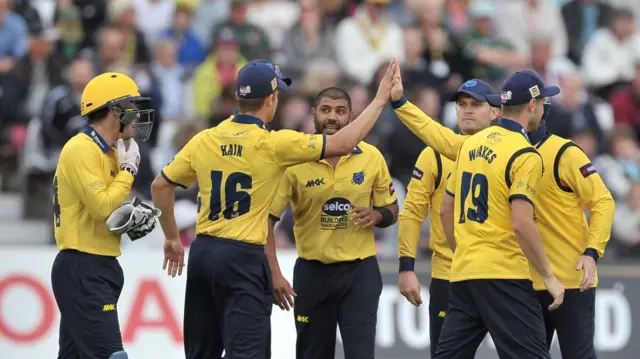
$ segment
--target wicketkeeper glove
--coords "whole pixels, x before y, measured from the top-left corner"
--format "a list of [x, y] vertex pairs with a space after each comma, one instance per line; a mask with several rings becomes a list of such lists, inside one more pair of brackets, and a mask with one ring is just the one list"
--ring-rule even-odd
[[111, 214], [107, 220], [107, 224], [113, 234], [118, 235], [127, 234], [132, 241], [136, 240], [143, 237], [152, 231], [155, 227], [157, 218], [162, 214], [160, 210], [144, 203], [136, 197], [131, 201], [126, 201], [117, 209]]

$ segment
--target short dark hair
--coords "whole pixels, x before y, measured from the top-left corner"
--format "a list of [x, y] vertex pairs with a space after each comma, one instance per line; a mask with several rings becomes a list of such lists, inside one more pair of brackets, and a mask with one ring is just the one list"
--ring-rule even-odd
[[325, 98], [329, 98], [335, 100], [342, 99], [346, 101], [347, 103], [348, 110], [351, 111], [352, 105], [351, 99], [349, 95], [346, 91], [341, 88], [337, 87], [330, 87], [320, 91], [315, 98], [314, 102], [314, 106], [317, 108], [324, 97]]
[[266, 98], [252, 99], [246, 99], [238, 98], [238, 113], [252, 113], [256, 112], [262, 108], [265, 104]]
[[106, 118], [109, 113], [110, 109], [108, 107], [104, 107], [106, 108], [99, 109], [90, 113], [87, 115], [88, 123], [89, 124], [94, 124], [99, 122]]

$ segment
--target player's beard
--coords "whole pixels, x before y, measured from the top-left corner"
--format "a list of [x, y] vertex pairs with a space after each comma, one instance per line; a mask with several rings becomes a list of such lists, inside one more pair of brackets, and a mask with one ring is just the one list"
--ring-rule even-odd
[[[314, 123], [316, 131], [316, 134], [321, 134], [330, 135], [334, 134], [340, 130], [343, 126], [337, 121], [333, 121], [333, 120], [327, 122], [323, 124], [316, 118], [314, 116]], [[325, 133], [325, 131], [329, 131], [331, 133]]]

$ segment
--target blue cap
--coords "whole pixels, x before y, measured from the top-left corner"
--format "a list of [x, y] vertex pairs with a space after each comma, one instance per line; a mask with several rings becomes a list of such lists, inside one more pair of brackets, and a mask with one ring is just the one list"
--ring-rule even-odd
[[281, 73], [279, 67], [265, 60], [254, 60], [246, 64], [239, 72], [237, 78], [237, 94], [240, 99], [255, 99], [264, 98], [270, 95], [277, 90], [286, 90], [292, 82], [290, 78], [285, 78]]
[[526, 104], [532, 99], [537, 98], [551, 97], [560, 94], [560, 88], [556, 86], [545, 86], [543, 81], [535, 71], [529, 70], [519, 71], [510, 76], [505, 82], [502, 88], [500, 96], [492, 97], [492, 102], [499, 98], [502, 105], [507, 106], [514, 106]]
[[490, 96], [496, 96], [494, 91], [491, 86], [486, 82], [481, 80], [475, 79], [471, 79], [462, 84], [456, 93], [451, 96], [450, 101], [456, 101], [461, 94], [465, 94], [470, 96], [478, 101], [484, 102], [488, 102], [491, 106], [498, 107], [500, 106], [500, 101], [497, 99], [490, 100]]

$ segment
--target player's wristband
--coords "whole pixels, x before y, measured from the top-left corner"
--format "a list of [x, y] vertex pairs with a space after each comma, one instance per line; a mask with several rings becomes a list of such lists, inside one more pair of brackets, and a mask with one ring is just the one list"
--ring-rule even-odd
[[137, 173], [136, 169], [133, 166], [123, 165], [121, 166], [121, 170], [127, 171], [128, 172], [134, 177], [135, 177]]
[[599, 256], [597, 250], [596, 250], [593, 248], [588, 248], [584, 251], [583, 255], [589, 256], [593, 258], [596, 263], [597, 264]]
[[394, 110], [399, 108], [400, 107], [401, 107], [408, 101], [406, 97], [403, 95], [399, 100], [395, 101], [390, 101], [390, 103], [392, 107]]
[[382, 216], [382, 220], [374, 226], [381, 228], [385, 228], [391, 226], [393, 223], [393, 215], [391, 211], [388, 208], [384, 207], [380, 207], [378, 208], [374, 208], [374, 210], [380, 212]]
[[399, 260], [399, 272], [408, 271], [414, 271], [415, 263], [415, 258], [409, 257], [400, 257]]

